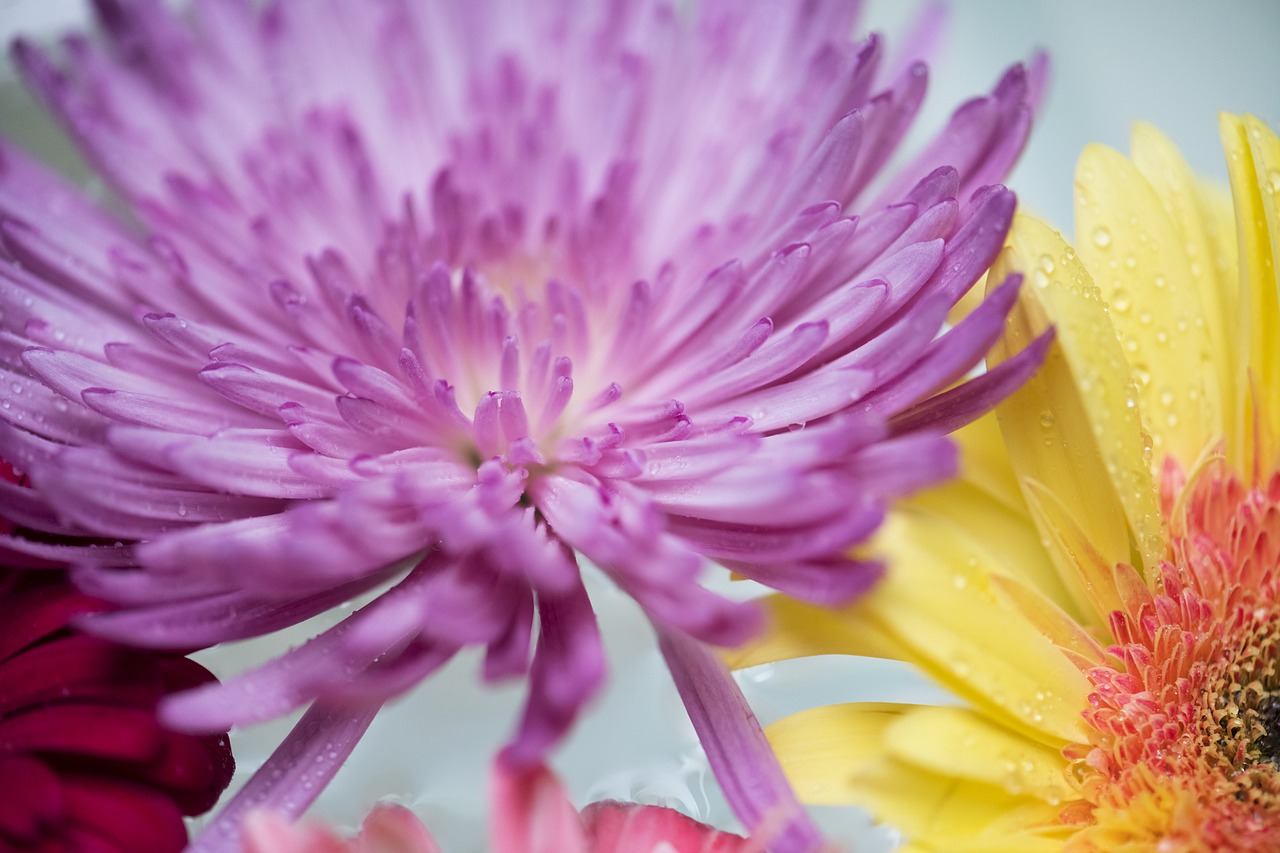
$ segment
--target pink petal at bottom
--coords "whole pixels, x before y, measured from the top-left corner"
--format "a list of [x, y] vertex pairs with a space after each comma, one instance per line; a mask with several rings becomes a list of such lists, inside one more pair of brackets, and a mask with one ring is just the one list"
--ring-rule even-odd
[[530, 769], [515, 769], [503, 754], [495, 762], [490, 782], [492, 815], [491, 824], [491, 845], [493, 850], [505, 853], [589, 853], [581, 820], [556, 779], [546, 767], [540, 765]]
[[669, 853], [760, 853], [762, 848], [754, 841], [716, 829], [672, 809], [657, 806], [611, 801], [591, 803], [581, 814], [592, 842], [591, 853], [652, 853], [660, 850]]

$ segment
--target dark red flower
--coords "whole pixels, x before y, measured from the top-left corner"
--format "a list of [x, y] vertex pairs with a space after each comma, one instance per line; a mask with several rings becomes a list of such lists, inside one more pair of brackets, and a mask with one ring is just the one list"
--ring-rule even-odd
[[[192, 736], [161, 728], [154, 712], [163, 696], [215, 680], [204, 668], [180, 654], [126, 649], [76, 631], [72, 625], [77, 616], [103, 610], [106, 605], [75, 590], [62, 570], [20, 570], [0, 565], [0, 852], [175, 853], [184, 847], [188, 837], [181, 817], [209, 810], [230, 780], [234, 767], [227, 735]], [[14, 483], [18, 478], [1, 462], [0, 477]]]

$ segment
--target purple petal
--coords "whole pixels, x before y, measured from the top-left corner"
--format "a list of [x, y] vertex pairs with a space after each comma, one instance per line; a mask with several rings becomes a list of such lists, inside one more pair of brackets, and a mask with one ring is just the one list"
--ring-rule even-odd
[[88, 593], [118, 601], [144, 605], [160, 601], [156, 606], [136, 606], [128, 610], [98, 615], [84, 621], [85, 629], [97, 635], [134, 645], [163, 649], [194, 647], [199, 648], [270, 633], [298, 623], [351, 599], [377, 582], [375, 578], [365, 578], [309, 596], [280, 601], [263, 600], [240, 591], [213, 593], [195, 599], [165, 603], [172, 591], [143, 573], [95, 570], [77, 572], [77, 584]]
[[770, 850], [780, 853], [812, 853], [822, 848], [822, 835], [798, 802], [751, 709], [725, 665], [701, 643], [656, 625], [660, 646], [675, 683], [717, 779], [737, 817], [751, 830], [783, 821], [785, 828], [771, 839]]
[[358, 710], [334, 709], [317, 704], [307, 711], [272, 755], [205, 827], [187, 849], [187, 853], [229, 853], [240, 849], [239, 840], [245, 815], [256, 808], [268, 809], [292, 817], [300, 815], [319, 794], [349, 755], [372, 721], [381, 705], [371, 704]]
[[421, 591], [431, 578], [430, 572], [419, 569], [384, 595], [306, 643], [258, 667], [220, 683], [216, 682], [169, 697], [160, 708], [161, 719], [174, 728], [195, 733], [224, 731], [233, 726], [269, 720], [282, 715], [314, 699], [326, 687], [358, 679], [361, 673], [383, 655], [387, 655], [420, 632], [423, 620]]
[[940, 390], [948, 387], [975, 366], [1003, 331], [1005, 317], [1016, 299], [1021, 277], [1014, 276], [993, 292], [964, 320], [932, 343], [915, 363], [903, 369], [900, 375], [865, 398], [862, 403], [890, 416]]
[[1051, 328], [1039, 337], [1018, 354], [980, 376], [941, 395], [922, 402], [895, 417], [892, 422], [894, 432], [901, 433], [923, 430], [951, 431], [970, 422], [988, 411], [1020, 387], [1040, 366], [1055, 335]]
[[847, 606], [869, 591], [883, 574], [884, 568], [882, 564], [839, 558], [829, 558], [800, 562], [788, 562], [784, 564], [763, 564], [731, 563], [730, 567], [737, 573], [798, 599], [824, 607], [838, 607]]
[[878, 526], [884, 514], [881, 509], [870, 507], [850, 507], [842, 517], [822, 518], [817, 523], [787, 527], [738, 524], [680, 517], [672, 517], [670, 528], [673, 534], [689, 542], [701, 553], [713, 559], [748, 561], [753, 559], [779, 561], [805, 558], [833, 552], [861, 542]]

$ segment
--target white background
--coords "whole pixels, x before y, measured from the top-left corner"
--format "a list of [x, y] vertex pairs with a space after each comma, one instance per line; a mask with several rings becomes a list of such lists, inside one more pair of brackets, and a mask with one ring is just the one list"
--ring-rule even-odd
[[[1047, 0], [975, 0], [952, 6], [950, 31], [932, 67], [931, 93], [916, 131], [932, 131], [961, 100], [987, 90], [1004, 67], [1041, 47], [1052, 52], [1053, 72], [1049, 98], [1020, 166], [1010, 180], [1025, 205], [1070, 233], [1072, 169], [1080, 148], [1092, 140], [1125, 149], [1133, 121], [1151, 120], [1179, 144], [1197, 171], [1222, 177], [1216, 119], [1219, 110], [1252, 112], [1280, 127], [1280, 1], [1224, 2], [1085, 0], [1055, 3]], [[476, 659], [467, 657], [384, 713], [316, 809], [337, 821], [353, 825], [376, 798], [390, 797], [416, 808], [451, 851], [483, 850], [483, 787], [487, 759], [511, 727], [519, 688], [485, 692], [475, 686]], [[678, 804], [696, 816], [724, 823], [729, 820], [707, 774], [641, 616], [603, 581], [591, 581], [612, 658], [612, 686], [555, 760], [580, 805], [599, 796], [627, 797]], [[766, 721], [811, 704], [860, 699], [927, 701], [945, 699], [899, 666], [830, 659], [781, 665], [744, 675], [744, 685]], [[7, 70], [0, 73], [0, 129], [70, 170], [76, 160], [23, 98]], [[44, 39], [85, 17], [85, 3], [74, 0], [0, 0], [0, 38], [23, 30]], [[819, 818], [839, 840], [868, 853], [892, 846], [892, 832], [868, 827], [863, 815], [822, 809]], [[891, 41], [919, 7], [918, 3], [871, 0], [865, 27], [883, 30]], [[274, 724], [235, 737], [241, 768], [252, 770], [283, 731]], [[205, 659], [218, 671], [231, 673], [271, 652], [262, 643], [209, 654]], [[300, 642], [308, 633], [299, 631], [277, 643]]]

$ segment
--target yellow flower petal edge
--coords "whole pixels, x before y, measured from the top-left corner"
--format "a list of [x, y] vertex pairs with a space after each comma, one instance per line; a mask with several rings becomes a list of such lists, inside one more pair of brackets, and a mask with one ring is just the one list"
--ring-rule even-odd
[[996, 823], [1016, 832], [1053, 828], [1054, 811], [1033, 796], [1010, 792], [1000, 784], [990, 784], [978, 778], [959, 781], [885, 755], [880, 747], [890, 729], [919, 713], [943, 710], [888, 703], [866, 703], [823, 707], [796, 714], [771, 725], [766, 731], [800, 797], [808, 802], [834, 804], [849, 802], [867, 803], [883, 812], [896, 824], [915, 836], [960, 840]]
[[894, 757], [940, 775], [982, 782], [1002, 788], [1012, 796], [1029, 795], [1051, 804], [1059, 803], [1073, 794], [1062, 772], [1061, 751], [1024, 738], [968, 709], [956, 707], [924, 707], [910, 712], [890, 723], [884, 732], [885, 746]]
[[[997, 421], [992, 412], [952, 433], [959, 449], [961, 472], [958, 481], [970, 484], [1016, 513], [1022, 512], [1023, 506], [1017, 475], [1012, 468]], [[945, 484], [924, 494], [946, 490], [949, 484]]]
[[[1053, 837], [1056, 828], [1051, 825], [1057, 810], [1029, 796], [1011, 795], [1000, 787], [931, 773], [888, 758], [867, 765], [857, 774], [855, 782], [865, 802], [926, 849], [948, 851], [964, 846], [980, 850], [1013, 834]], [[1044, 849], [1061, 849], [1060, 839], [1056, 846]]]
[[[1154, 273], [1149, 277], [1130, 276], [1139, 285], [1139, 292], [1126, 294], [1125, 311], [1113, 300], [1111, 306], [1119, 325], [1136, 324], [1139, 330], [1152, 331], [1152, 326], [1141, 323], [1142, 310], [1132, 311], [1133, 304], [1154, 305], [1156, 311], [1168, 313], [1160, 292], [1173, 294], [1173, 302], [1191, 305], [1198, 312], [1191, 317], [1195, 347], [1208, 347], [1209, 363], [1198, 374], [1179, 378], [1182, 383], [1199, 381], [1203, 372], [1205, 382], [1216, 385], [1218, 398], [1203, 392], [1199, 400], [1187, 393], [1179, 404], [1176, 390], [1174, 404], [1210, 409], [1218, 422], [1212, 432], [1239, 438], [1244, 358], [1237, 329], [1238, 305], [1238, 269], [1234, 233], [1218, 233], [1222, 222], [1235, 229], [1229, 198], [1218, 188], [1207, 189], [1191, 171], [1172, 142], [1149, 124], [1138, 124], [1132, 136], [1132, 162], [1162, 206], [1165, 216], [1158, 220], [1167, 256], [1152, 259], [1150, 242], [1139, 243], [1145, 260]], [[1188, 319], [1184, 316], [1172, 319], [1175, 333]], [[1192, 294], [1182, 294], [1183, 278], [1191, 283]], [[1193, 455], [1200, 450], [1193, 443], [1182, 451]], [[1191, 349], [1178, 340], [1184, 355], [1191, 355]], [[1077, 234], [1088, 234], [1077, 221]], [[1188, 426], [1194, 421], [1184, 420], [1174, 424]], [[1171, 241], [1166, 226], [1174, 228]], [[1157, 403], [1162, 392], [1156, 388]], [[1150, 367], [1145, 367], [1149, 383]]]
[[814, 607], [784, 596], [772, 595], [763, 600], [769, 622], [769, 628], [757, 638], [739, 647], [721, 650], [721, 656], [731, 668], [739, 669], [770, 662], [817, 655], [840, 654], [903, 660], [908, 659], [909, 651], [876, 623], [871, 615], [862, 613], [860, 602], [839, 613]]
[[[1008, 357], [1019, 340], [1035, 338], [1051, 318], [1058, 334], [1041, 370], [998, 409], [999, 422], [1015, 469], [1024, 480], [1049, 483], [1106, 562], [1126, 561], [1145, 568], [1157, 562], [1160, 548], [1159, 519], [1136, 388], [1128, 372], [1125, 356], [1097, 287], [1075, 252], [1057, 232], [1037, 220], [1022, 215], [1015, 220], [1008, 247], [993, 268], [993, 276], [1030, 270], [1025, 288], [1009, 321], [1006, 337], [992, 350], [995, 362]], [[1068, 578], [1074, 574], [1069, 555], [1054, 551], [1055, 562]]]
[[765, 731], [778, 754], [784, 771], [792, 781], [799, 798], [813, 804], [838, 804], [862, 801], [864, 793], [855, 776], [871, 762], [881, 759], [885, 731], [900, 715], [914, 706], [891, 703], [860, 703], [819, 707], [790, 716], [772, 724]]
[[[1119, 338], [1140, 399], [1155, 453], [1191, 458], [1201, 451], [1204, 435], [1222, 435], [1218, 384], [1212, 345], [1199, 290], [1192, 275], [1185, 240], [1146, 177], [1129, 158], [1105, 146], [1091, 145], [1081, 154], [1075, 177], [1075, 212], [1079, 259], [1092, 274]], [[1160, 366], [1153, 379], [1153, 363]]]
[[[911, 497], [899, 505], [904, 511], [946, 517], [961, 527], [988, 529], [990, 541], [999, 542], [999, 548], [990, 549], [990, 554], [1008, 574], [1038, 588], [1045, 589], [1057, 600], [1067, 598], [1068, 590], [1052, 561], [1044, 551], [1039, 532], [1028, 520], [1026, 504], [1016, 475], [1011, 467], [994, 411], [957, 431], [953, 436], [959, 446], [960, 476], [951, 482]], [[1072, 608], [1073, 617], [1081, 614]], [[869, 556], [877, 556], [873, 547]]]
[[[1087, 682], [1075, 666], [1059, 654], [1053, 643], [1034, 626], [1017, 618], [1017, 611], [992, 587], [992, 578], [1002, 574], [1000, 562], [992, 558], [986, 544], [975, 541], [963, 528], [936, 517], [901, 512], [886, 523], [876, 542], [894, 557], [893, 568], [872, 595], [863, 600], [859, 623], [895, 640], [905, 658], [953, 691], [1032, 739], [1057, 746], [1082, 736], [1077, 709], [1087, 696]], [[1059, 686], [1048, 694], [1041, 687], [1047, 678]]]
[[1253, 117], [1222, 116], [1220, 130], [1226, 152], [1234, 202], [1242, 272], [1248, 279], [1241, 305], [1241, 328], [1247, 330], [1248, 375], [1246, 381], [1246, 436], [1244, 455], [1252, 461], [1250, 469], [1272, 468], [1280, 452], [1280, 372], [1280, 301], [1277, 296], [1276, 246], [1280, 229], [1277, 207], [1280, 202], [1280, 142], [1271, 131]]

